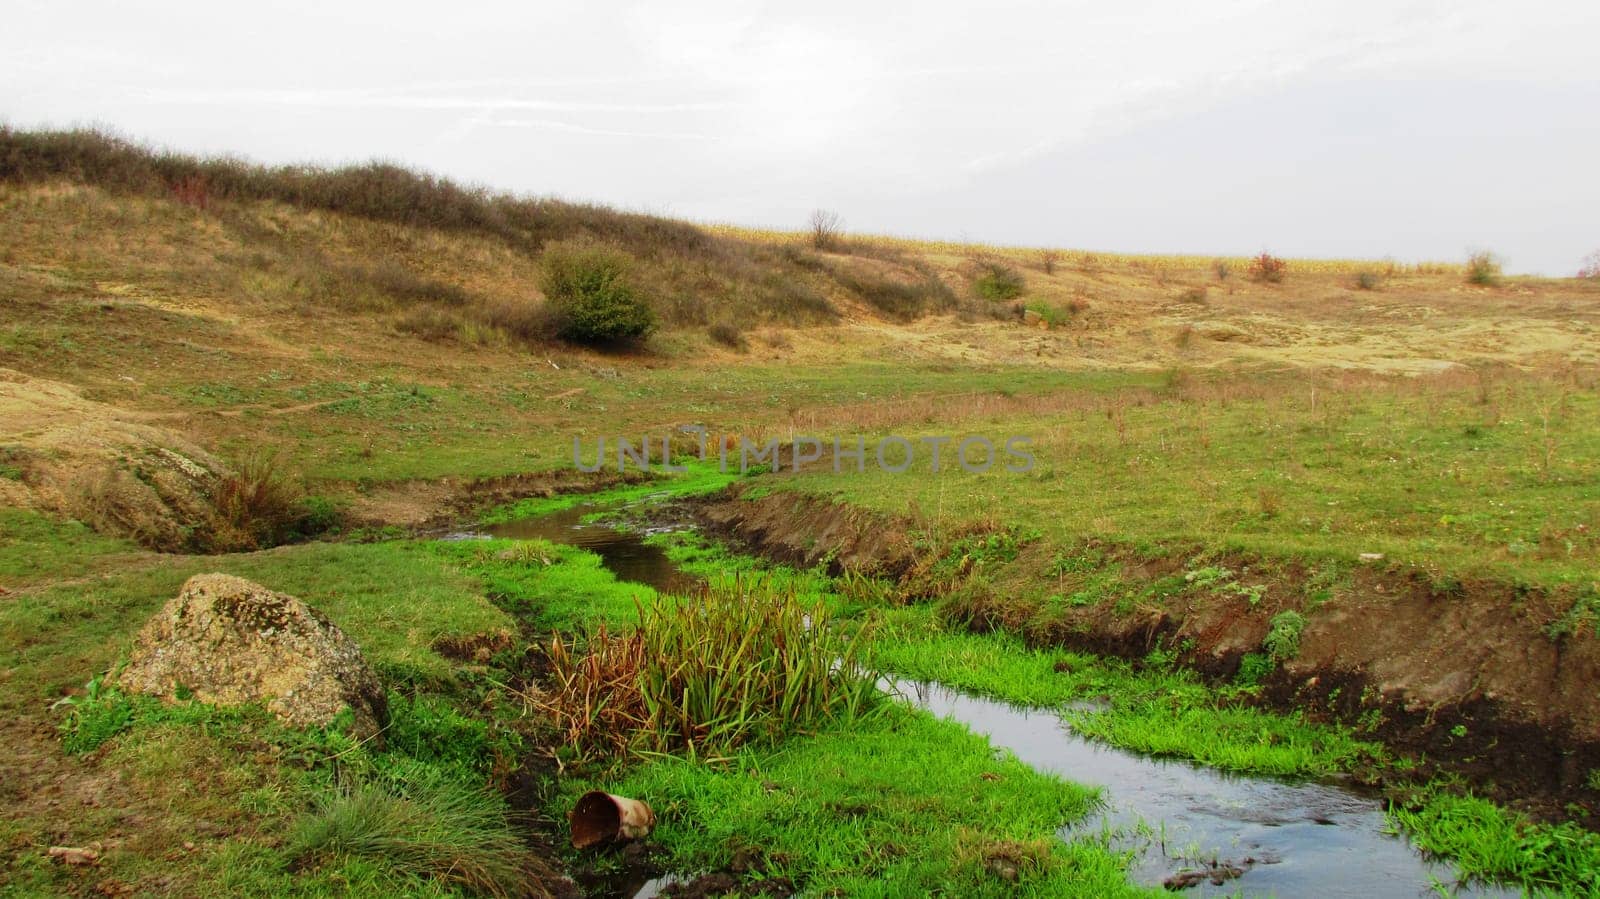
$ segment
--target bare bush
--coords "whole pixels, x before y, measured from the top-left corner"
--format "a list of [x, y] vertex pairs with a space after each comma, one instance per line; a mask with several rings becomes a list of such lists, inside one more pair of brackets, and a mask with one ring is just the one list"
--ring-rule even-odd
[[1488, 251], [1474, 251], [1469, 255], [1466, 265], [1466, 279], [1469, 283], [1480, 286], [1496, 286], [1500, 281], [1502, 268], [1500, 260]]
[[838, 213], [829, 210], [817, 209], [812, 212], [809, 221], [809, 229], [812, 247], [819, 250], [831, 250], [839, 245], [843, 232], [843, 222]]
[[738, 326], [730, 322], [724, 321], [712, 324], [707, 330], [708, 335], [713, 341], [736, 351], [743, 352], [748, 349], [748, 344], [743, 333]]

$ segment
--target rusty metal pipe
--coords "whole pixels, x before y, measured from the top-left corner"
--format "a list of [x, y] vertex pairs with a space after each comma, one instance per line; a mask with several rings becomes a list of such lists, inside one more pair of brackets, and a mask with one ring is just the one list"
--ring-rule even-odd
[[602, 791], [591, 791], [581, 796], [569, 814], [572, 845], [579, 850], [610, 842], [623, 842], [642, 838], [650, 833], [655, 824], [655, 816], [649, 805], [642, 801], [613, 795]]

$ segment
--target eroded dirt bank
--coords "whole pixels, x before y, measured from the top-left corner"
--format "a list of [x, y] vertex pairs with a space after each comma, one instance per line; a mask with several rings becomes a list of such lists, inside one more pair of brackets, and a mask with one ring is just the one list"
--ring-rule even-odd
[[369, 489], [354, 498], [348, 512], [353, 526], [392, 527], [421, 532], [450, 528], [461, 524], [473, 513], [528, 498], [548, 498], [564, 494], [585, 494], [649, 480], [650, 475], [637, 471], [619, 473], [613, 470], [589, 473], [564, 468], [537, 472], [476, 479], [424, 479], [387, 482]]
[[[1596, 770], [1600, 768], [1600, 642], [1588, 617], [1573, 615], [1580, 593], [1553, 592], [1488, 581], [1442, 583], [1418, 571], [1376, 560], [1349, 570], [1331, 591], [1301, 563], [1209, 554], [1206, 568], [1236, 575], [1225, 583], [1195, 586], [1192, 569], [1200, 548], [1174, 548], [1158, 559], [1106, 544], [1065, 547], [1028, 544], [1013, 559], [984, 570], [983, 584], [975, 588], [965, 559], [951, 567], [958, 576], [941, 581], [926, 577], [933, 560], [949, 549], [923, 536], [912, 522], [812, 496], [781, 492], [750, 495], [729, 491], [698, 504], [696, 514], [706, 531], [775, 560], [861, 571], [894, 578], [912, 595], [938, 595], [947, 615], [978, 631], [1005, 628], [1029, 641], [1138, 659], [1157, 649], [1176, 651], [1180, 661], [1214, 678], [1233, 678], [1248, 654], [1262, 652], [1276, 617], [1287, 611], [1303, 616], [1296, 650], [1262, 679], [1261, 702], [1361, 727], [1419, 763], [1416, 779], [1449, 772], [1465, 776], [1478, 791], [1540, 815], [1600, 824]], [[1072, 607], [1053, 592], [1062, 555], [1087, 551], [1126, 585], [1125, 599]], [[1378, 778], [1397, 790], [1405, 786], [1391, 774]]]

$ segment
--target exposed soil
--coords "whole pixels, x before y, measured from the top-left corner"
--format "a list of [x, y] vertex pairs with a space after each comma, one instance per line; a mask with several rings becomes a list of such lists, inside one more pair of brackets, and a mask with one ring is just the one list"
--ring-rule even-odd
[[[1600, 794], [1589, 781], [1600, 760], [1600, 642], [1588, 627], [1558, 638], [1545, 631], [1571, 607], [1574, 596], [1488, 581], [1439, 585], [1422, 572], [1376, 562], [1363, 566], [1327, 601], [1307, 610], [1309, 572], [1301, 565], [1235, 556], [1212, 561], [1265, 588], [1254, 604], [1247, 597], [1192, 590], [1119, 610], [1113, 602], [1078, 608], [1052, 608], [1049, 615], [999, 584], [1048, 579], [1045, 570], [1060, 548], [1034, 544], [1009, 566], [992, 595], [964, 595], [954, 610], [976, 631], [1005, 628], [1038, 645], [1056, 645], [1139, 660], [1155, 648], [1178, 648], [1182, 662], [1213, 678], [1232, 678], [1246, 653], [1260, 651], [1274, 614], [1292, 608], [1306, 615], [1298, 655], [1279, 664], [1263, 685], [1261, 702], [1351, 724], [1382, 717], [1374, 732], [1386, 745], [1419, 761], [1418, 778], [1449, 771], [1466, 777], [1478, 791], [1545, 818], [1573, 818], [1592, 827], [1600, 822]], [[697, 512], [707, 532], [777, 561], [808, 564], [830, 559], [834, 566], [905, 579], [919, 565], [909, 522], [827, 500], [779, 492], [746, 498], [735, 490], [703, 502]], [[1195, 554], [1178, 552], [1153, 560], [1116, 546], [1099, 546], [1133, 585], [1181, 574]]]
[[411, 480], [385, 483], [362, 494], [352, 504], [349, 514], [352, 523], [358, 526], [393, 526], [420, 532], [447, 530], [459, 525], [471, 513], [532, 497], [548, 498], [561, 494], [585, 494], [649, 480], [652, 475], [639, 471], [619, 473], [614, 470], [587, 473], [568, 468], [478, 479]]
[[0, 461], [16, 471], [13, 477], [0, 478], [0, 505], [51, 512], [78, 518], [104, 534], [129, 537], [151, 549], [166, 551], [194, 548], [194, 532], [218, 516], [212, 501], [218, 485], [231, 471], [220, 461], [176, 431], [152, 423], [155, 417], [83, 398], [77, 387], [0, 367]]
[[834, 573], [845, 570], [898, 579], [911, 570], [918, 556], [908, 536], [909, 525], [875, 513], [815, 496], [790, 493], [772, 493], [748, 502], [736, 491], [694, 504], [697, 522], [706, 534], [775, 561], [808, 567], [826, 561]]

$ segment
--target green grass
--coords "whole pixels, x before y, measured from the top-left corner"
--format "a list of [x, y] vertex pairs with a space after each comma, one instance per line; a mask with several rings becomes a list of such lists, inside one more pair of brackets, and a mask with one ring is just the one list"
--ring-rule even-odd
[[444, 684], [454, 679], [452, 664], [431, 648], [438, 637], [513, 630], [514, 621], [475, 590], [470, 579], [454, 570], [425, 545], [396, 542], [377, 544], [305, 544], [256, 553], [209, 557], [161, 556], [144, 566], [82, 583], [53, 587], [7, 599], [0, 609], [0, 708], [15, 709], [27, 703], [52, 700], [84, 683], [94, 673], [104, 671], [129, 649], [139, 628], [195, 574], [211, 572], [234, 574], [297, 597], [324, 612], [358, 643], [369, 661], [392, 681]]
[[385, 878], [400, 886], [430, 880], [461, 887], [473, 894], [500, 896], [535, 895], [529, 885], [540, 869], [527, 851], [522, 835], [508, 822], [505, 805], [501, 797], [482, 788], [463, 788], [459, 785], [411, 787], [402, 795], [378, 785], [366, 784], [347, 791], [327, 791], [319, 796], [316, 806], [297, 823], [286, 853], [298, 863], [316, 865], [362, 859], [380, 867]]
[[698, 578], [713, 586], [731, 587], [741, 580], [760, 579], [771, 591], [794, 594], [802, 603], [823, 604], [831, 613], [847, 614], [860, 609], [851, 607], [836, 590], [834, 580], [822, 571], [799, 569], [731, 551], [727, 547], [696, 532], [684, 531], [666, 531], [647, 536], [644, 542], [662, 547], [670, 561], [681, 571]]
[[[1535, 583], [1587, 583], [1600, 557], [1600, 501], [1587, 486], [1600, 472], [1600, 432], [1588, 425], [1600, 414], [1600, 393], [1541, 378], [1489, 380], [1487, 403], [1479, 387], [1378, 382], [1360, 390], [1315, 385], [1302, 376], [1276, 383], [1266, 377], [1230, 397], [1226, 386], [1190, 377], [1153, 396], [1103, 399], [1090, 396], [1058, 413], [1004, 415], [960, 425], [965, 432], [1033, 437], [1034, 471], [969, 473], [947, 464], [934, 475], [925, 450], [907, 473], [818, 471], [787, 480], [784, 485], [898, 515], [919, 508], [928, 530], [944, 533], [1003, 509], [1002, 524], [1037, 531], [1050, 543], [1068, 547], [1092, 536], [1131, 546], [1195, 545], [1280, 558], [1353, 561], [1362, 552], [1385, 553], [1388, 559], [1456, 573]], [[951, 430], [946, 426], [896, 429], [908, 438]]]
[[1428, 796], [1417, 808], [1391, 808], [1390, 816], [1422, 850], [1450, 857], [1466, 876], [1507, 881], [1535, 891], [1574, 896], [1600, 896], [1600, 835], [1570, 824], [1554, 825], [1537, 824], [1481, 798], [1439, 791]]
[[128, 541], [101, 536], [79, 522], [60, 519], [23, 509], [0, 508], [0, 585], [9, 588], [78, 577], [104, 566], [111, 559], [139, 552], [139, 547]]
[[[1148, 895], [1126, 884], [1122, 860], [1094, 841], [1060, 842], [1055, 831], [1084, 817], [1094, 805], [1094, 793], [1032, 770], [1007, 754], [998, 756], [986, 741], [958, 724], [896, 706], [892, 713], [839, 730], [789, 740], [777, 749], [745, 751], [721, 767], [668, 758], [632, 769], [612, 780], [564, 783], [563, 793], [569, 800], [588, 788], [602, 788], [621, 795], [649, 797], [659, 816], [655, 840], [670, 852], [673, 868], [688, 871], [726, 869], [739, 856], [759, 870], [758, 877], [789, 878], [813, 893], [858, 896], [920, 896], [938, 892], [967, 896]], [[1020, 876], [1016, 883], [998, 877], [989, 867], [992, 860], [1020, 858]]]
[[647, 585], [618, 581], [597, 555], [576, 548], [538, 540], [437, 541], [428, 545], [428, 550], [476, 580], [495, 604], [537, 630], [571, 632], [589, 629], [604, 624], [614, 630], [627, 628], [636, 621], [640, 602], [654, 601], [657, 592]]
[[[60, 834], [113, 834], [130, 814], [142, 824], [102, 860], [101, 876], [150, 888], [161, 882], [180, 892], [262, 895], [461, 895], [463, 889], [496, 895], [525, 895], [547, 868], [527, 851], [523, 835], [509, 823], [505, 802], [489, 788], [491, 771], [513, 765], [523, 752], [518, 735], [492, 717], [469, 713], [463, 696], [390, 692], [386, 747], [381, 751], [348, 735], [339, 721], [327, 728], [286, 728], [261, 706], [222, 707], [128, 695], [97, 682], [68, 705], [61, 724], [62, 749], [84, 759], [81, 776], [96, 777], [99, 770], [118, 772], [118, 802], [69, 822], [11, 819], [7, 843], [57, 840]], [[70, 887], [72, 873], [58, 865], [33, 865], [20, 853], [6, 873], [14, 885], [51, 894]], [[170, 850], [185, 839], [200, 844], [176, 860]]]
[[1063, 711], [1076, 732], [1135, 752], [1192, 759], [1225, 770], [1276, 775], [1325, 775], [1345, 770], [1380, 751], [1376, 745], [1358, 740], [1345, 728], [1309, 723], [1300, 714], [1281, 715], [1232, 704], [1228, 695], [1200, 682], [1192, 673], [1155, 659], [1143, 666], [1056, 649], [1030, 649], [1010, 635], [953, 632], [942, 629], [924, 607], [893, 611], [872, 646], [871, 659], [886, 671], [919, 680], [930, 680], [1017, 704], [1058, 708], [1072, 702], [1095, 701], [1107, 703], [1104, 709]]
[[[720, 472], [714, 453], [708, 452], [708, 461], [678, 459], [677, 463], [688, 470], [681, 473], [663, 473], [659, 467], [660, 442], [658, 437], [652, 441], [652, 470], [661, 473], [657, 479], [635, 484], [627, 484], [594, 493], [562, 494], [550, 497], [533, 497], [489, 510], [480, 518], [484, 524], [494, 524], [546, 515], [581, 505], [616, 506], [648, 499], [680, 498], [716, 492], [742, 477], [736, 471]], [[588, 441], [582, 450], [586, 465], [593, 465], [596, 441]], [[606, 466], [608, 470], [616, 469], [615, 440], [607, 439], [606, 444], [610, 459]], [[640, 442], [635, 438], [632, 443], [637, 447]]]

